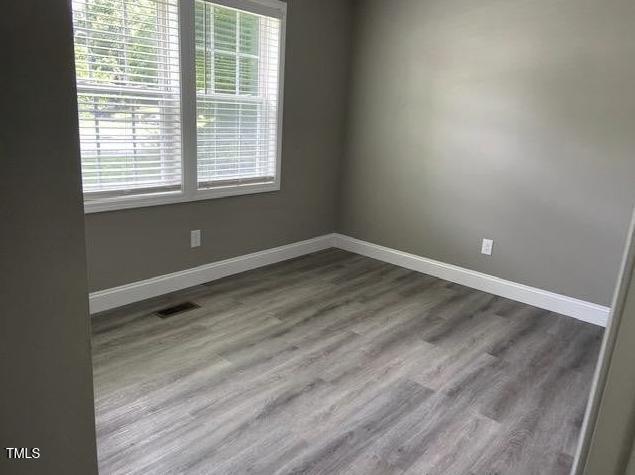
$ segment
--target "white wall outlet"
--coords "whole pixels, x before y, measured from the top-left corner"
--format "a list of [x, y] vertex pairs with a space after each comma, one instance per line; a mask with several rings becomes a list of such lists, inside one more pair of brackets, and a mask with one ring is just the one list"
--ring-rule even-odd
[[490, 239], [483, 239], [481, 252], [484, 256], [485, 255], [491, 256], [492, 254], [494, 241]]
[[191, 248], [201, 247], [201, 231], [199, 230], [192, 230], [191, 233]]

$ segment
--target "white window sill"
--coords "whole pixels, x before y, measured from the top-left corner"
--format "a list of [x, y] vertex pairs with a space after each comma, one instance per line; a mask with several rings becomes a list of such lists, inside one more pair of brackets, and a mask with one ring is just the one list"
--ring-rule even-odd
[[181, 191], [112, 198], [107, 198], [91, 201], [85, 201], [84, 206], [85, 214], [90, 214], [102, 212], [130, 209], [198, 201], [235, 196], [269, 192], [280, 191], [280, 183], [277, 181], [270, 183], [235, 185], [210, 189], [198, 190], [190, 194]]

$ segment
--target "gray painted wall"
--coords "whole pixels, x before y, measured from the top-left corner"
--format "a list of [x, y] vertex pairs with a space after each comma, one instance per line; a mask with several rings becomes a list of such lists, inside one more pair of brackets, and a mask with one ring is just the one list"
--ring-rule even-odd
[[[0, 350], [0, 474], [89, 474], [97, 472], [86, 274], [76, 101], [74, 84], [71, 18], [67, 0], [27, 1], [4, 2], [0, 23], [1, 64], [0, 91], [3, 119], [0, 129], [0, 162], [2, 166], [2, 183], [0, 191]], [[6, 459], [5, 447], [40, 448], [41, 456], [38, 460], [10, 461]]]
[[[351, 14], [351, 2], [338, 0], [288, 0], [288, 9], [282, 169], [282, 190], [277, 192], [174, 205], [87, 215], [86, 220], [89, 283], [90, 291], [107, 288], [313, 237], [334, 231], [338, 196], [339, 166], [343, 149], [344, 129], [348, 80]], [[189, 231], [202, 229], [203, 247], [192, 250], [189, 245]]]
[[[635, 3], [629, 0], [478, 0], [393, 0], [322, 1], [290, 0], [286, 67], [282, 188], [280, 192], [88, 215], [86, 219], [90, 290], [95, 291], [336, 231], [373, 242], [604, 305], [609, 305], [635, 194], [635, 62]], [[486, 236], [496, 241], [493, 257], [480, 255], [480, 240]], [[189, 230], [203, 230], [203, 247], [189, 249]]]
[[[625, 0], [359, 0], [354, 15], [356, 23], [348, 151], [345, 163], [338, 231], [366, 240], [600, 304], [609, 305], [617, 274], [635, 193], [635, 1]], [[485, 236], [496, 240], [493, 257], [480, 256], [480, 242]]]

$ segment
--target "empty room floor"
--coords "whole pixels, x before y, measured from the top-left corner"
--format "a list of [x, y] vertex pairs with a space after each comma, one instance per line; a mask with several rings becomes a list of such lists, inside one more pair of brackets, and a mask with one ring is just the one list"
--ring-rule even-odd
[[[269, 473], [564, 474], [570, 470], [603, 331], [599, 327], [354, 254], [332, 249], [231, 277], [93, 318], [93, 355], [99, 464], [101, 473]], [[161, 319], [152, 312], [187, 300], [201, 307]]]

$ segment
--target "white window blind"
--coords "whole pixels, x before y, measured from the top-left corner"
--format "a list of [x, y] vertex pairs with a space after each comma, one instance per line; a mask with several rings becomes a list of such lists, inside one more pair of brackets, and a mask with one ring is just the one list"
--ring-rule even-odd
[[181, 155], [179, 43], [178, 0], [73, 0], [73, 12], [83, 186], [87, 200], [110, 196], [177, 190], [181, 189]]
[[278, 149], [278, 123], [279, 73], [281, 20], [277, 18], [236, 9], [203, 0], [195, 0], [196, 103], [197, 115], [197, 180], [199, 189], [248, 183], [266, 183], [275, 181]]

